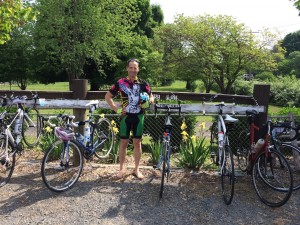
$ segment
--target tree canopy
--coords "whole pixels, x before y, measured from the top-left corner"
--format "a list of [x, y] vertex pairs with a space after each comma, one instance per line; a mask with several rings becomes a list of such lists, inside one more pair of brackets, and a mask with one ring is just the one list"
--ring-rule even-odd
[[35, 18], [35, 14], [33, 13], [32, 8], [29, 3], [31, 2], [29, 1], [15, 0], [6, 0], [4, 1], [0, 1], [0, 44], [3, 44], [9, 40], [10, 40], [10, 36], [14, 28], [18, 27], [21, 25], [26, 23], [27, 21], [32, 20]]
[[201, 79], [208, 93], [215, 82], [218, 86], [221, 93], [230, 93], [233, 84], [238, 77], [243, 74], [260, 65], [267, 69], [275, 68], [275, 64], [267, 45], [269, 42], [261, 42], [257, 40], [250, 30], [246, 28], [243, 24], [238, 24], [232, 17], [219, 15], [215, 17], [208, 15], [193, 17], [185, 17], [179, 14], [174, 23], [157, 29], [157, 42], [164, 51], [167, 70], [175, 70], [179, 75], [178, 79], [189, 80]]

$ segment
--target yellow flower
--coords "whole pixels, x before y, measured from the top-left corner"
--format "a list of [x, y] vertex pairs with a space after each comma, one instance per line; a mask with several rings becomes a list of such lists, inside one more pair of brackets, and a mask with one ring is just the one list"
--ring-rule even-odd
[[51, 133], [52, 132], [52, 128], [48, 126], [44, 128], [44, 131], [48, 133]]
[[117, 127], [113, 127], [113, 131], [116, 135], [119, 131]]
[[183, 131], [180, 133], [184, 136], [188, 136], [188, 133], [185, 131]]
[[195, 141], [196, 140], [196, 136], [194, 135], [192, 135], [191, 138], [192, 141]]
[[184, 120], [181, 126], [181, 130], [185, 130], [187, 127], [186, 123], [185, 122]]
[[99, 115], [101, 116], [99, 117], [104, 118], [105, 114], [103, 113]]
[[185, 142], [188, 138], [187, 136], [183, 135], [182, 138]]
[[115, 126], [116, 124], [114, 120], [112, 120], [111, 123], [112, 126]]
[[206, 127], [206, 123], [204, 122], [203, 121], [201, 125], [204, 130]]

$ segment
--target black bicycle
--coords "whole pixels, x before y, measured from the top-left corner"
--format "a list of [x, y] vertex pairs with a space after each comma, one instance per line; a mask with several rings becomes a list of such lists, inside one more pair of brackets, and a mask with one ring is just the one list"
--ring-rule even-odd
[[167, 180], [167, 183], [170, 176], [170, 172], [171, 166], [170, 162], [171, 146], [170, 147], [171, 134], [173, 126], [171, 122], [171, 113], [176, 113], [178, 112], [180, 116], [181, 114], [181, 107], [180, 102], [179, 100], [178, 105], [160, 105], [156, 103], [155, 104], [154, 106], [155, 110], [155, 116], [157, 116], [157, 110], [161, 110], [166, 112], [166, 116], [164, 125], [163, 129], [162, 146], [160, 154], [160, 158], [158, 164], [153, 167], [157, 169], [161, 170], [161, 184], [160, 188], [159, 197], [162, 198], [164, 188], [165, 176]]

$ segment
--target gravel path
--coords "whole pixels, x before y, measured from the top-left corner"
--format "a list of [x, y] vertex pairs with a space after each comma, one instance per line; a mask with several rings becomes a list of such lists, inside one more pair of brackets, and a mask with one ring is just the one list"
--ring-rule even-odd
[[159, 200], [158, 195], [160, 182], [159, 173], [148, 167], [143, 168], [143, 172], [146, 176], [142, 182], [130, 174], [124, 180], [116, 180], [112, 177], [116, 172], [116, 166], [93, 166], [86, 164], [83, 175], [72, 189], [63, 193], [53, 193], [44, 186], [40, 174], [40, 163], [19, 163], [9, 184], [1, 188], [0, 201], [0, 216], [1, 224], [52, 224], [103, 224], [107, 225], [140, 224], [223, 224], [300, 224], [300, 192], [294, 192], [288, 203], [279, 208], [271, 208], [260, 202], [254, 190], [249, 176], [241, 176], [237, 178], [234, 200], [230, 206], [225, 205], [221, 197], [218, 177], [213, 173], [206, 172], [193, 174], [181, 171], [174, 172], [165, 189], [163, 199]]

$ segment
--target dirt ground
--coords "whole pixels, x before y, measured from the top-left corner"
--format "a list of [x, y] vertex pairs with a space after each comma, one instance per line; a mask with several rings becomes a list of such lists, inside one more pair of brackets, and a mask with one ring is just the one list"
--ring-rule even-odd
[[271, 208], [265, 205], [260, 201], [255, 192], [249, 176], [241, 174], [237, 177], [233, 204], [226, 206], [221, 196], [219, 177], [215, 171], [205, 171], [195, 172], [180, 170], [174, 170], [169, 181], [165, 186], [163, 198], [159, 200], [160, 173], [149, 166], [147, 160], [143, 162], [142, 171], [146, 178], [140, 181], [131, 174], [133, 164], [132, 158], [128, 156], [128, 174], [124, 179], [116, 180], [115, 175], [119, 165], [108, 165], [93, 163], [86, 163], [81, 177], [72, 189], [62, 193], [54, 193], [47, 189], [43, 183], [40, 173], [40, 161], [41, 155], [30, 155], [30, 161], [28, 155], [24, 154], [17, 162], [17, 166], [9, 183], [1, 188], [0, 199], [0, 210], [1, 224], [115, 224], [218, 224], [300, 224], [300, 191], [294, 192], [291, 198], [284, 206], [277, 208]]

